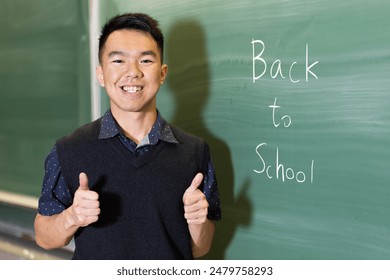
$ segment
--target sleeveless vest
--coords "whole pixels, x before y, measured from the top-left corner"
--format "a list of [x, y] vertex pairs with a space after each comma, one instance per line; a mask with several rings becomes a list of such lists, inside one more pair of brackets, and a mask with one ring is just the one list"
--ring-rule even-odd
[[78, 177], [80, 172], [84, 172], [88, 175], [90, 189], [98, 193], [101, 213], [97, 222], [81, 228], [74, 234], [75, 244], [75, 250], [73, 259], [192, 259], [191, 241], [187, 223], [185, 219], [182, 198], [185, 191], [190, 185], [193, 178], [198, 172], [206, 173], [209, 156], [208, 145], [201, 139], [186, 133], [173, 126], [172, 130], [179, 144], [161, 141], [142, 156], [137, 156], [126, 149], [117, 137], [106, 139], [98, 139], [101, 118], [78, 129], [70, 135], [57, 140], [56, 147], [64, 178], [73, 196], [79, 185]]

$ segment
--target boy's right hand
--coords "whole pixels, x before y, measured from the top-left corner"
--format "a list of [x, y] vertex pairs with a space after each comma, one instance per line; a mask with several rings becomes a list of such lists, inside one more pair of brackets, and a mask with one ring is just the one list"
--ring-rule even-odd
[[97, 221], [100, 211], [99, 197], [98, 193], [89, 189], [88, 178], [86, 174], [82, 172], [79, 175], [79, 187], [75, 193], [73, 203], [69, 210], [70, 217], [74, 226], [84, 227], [88, 225]]

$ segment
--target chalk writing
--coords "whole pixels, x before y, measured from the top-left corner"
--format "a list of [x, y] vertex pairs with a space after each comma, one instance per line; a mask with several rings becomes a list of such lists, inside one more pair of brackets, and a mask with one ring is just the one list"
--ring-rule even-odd
[[[299, 183], [303, 183], [308, 182], [313, 183], [314, 179], [314, 160], [312, 160], [309, 169], [305, 171], [301, 170], [296, 170], [292, 167], [288, 167], [283, 164], [280, 159], [279, 150], [278, 146], [276, 149], [276, 153], [275, 160], [270, 164], [266, 161], [261, 151], [268, 144], [264, 142], [256, 146], [255, 151], [260, 161], [260, 169], [253, 169], [254, 172], [258, 174], [265, 174], [268, 179], [273, 179], [280, 180], [284, 182], [293, 180]], [[282, 120], [283, 124], [282, 127], [286, 128], [290, 127], [292, 123], [292, 118], [288, 115], [284, 115], [279, 119], [276, 114], [276, 110], [281, 108], [281, 106], [277, 105], [277, 99], [275, 96], [274, 103], [268, 106], [268, 107], [272, 109], [272, 118], [273, 126], [277, 129], [280, 125]]]
[[[260, 167], [252, 170], [257, 174], [265, 174], [269, 180], [274, 179], [284, 182], [289, 181], [295, 181], [299, 183], [303, 183], [308, 182], [313, 183], [314, 179], [314, 158], [308, 165], [307, 170], [297, 170], [290, 166], [286, 166], [281, 160], [279, 152], [279, 147], [276, 147], [275, 159], [267, 162], [262, 151], [268, 144], [264, 142], [257, 145], [255, 150], [259, 160], [260, 160]], [[252, 79], [253, 83], [262, 78], [267, 72], [268, 65], [263, 55], [265, 51], [265, 43], [261, 40], [252, 39]], [[276, 128], [286, 129], [292, 125], [292, 119], [290, 115], [284, 114], [284, 110], [277, 102], [278, 100], [276, 96], [273, 104], [267, 105], [272, 111], [272, 125]], [[284, 70], [281, 59], [277, 59], [273, 61], [269, 70], [269, 74], [272, 79], [281, 78], [286, 80], [286, 70]], [[313, 67], [318, 64], [318, 60], [310, 64], [309, 61], [309, 44], [306, 44], [305, 71], [305, 79], [307, 83], [310, 75], [317, 79], [319, 78], [314, 72]], [[302, 81], [293, 76], [294, 68], [298, 62], [293, 61], [288, 69], [288, 78], [293, 84]]]
[[[272, 108], [272, 115], [273, 123], [274, 127], [278, 127], [280, 124], [279, 120], [278, 123], [275, 118], [276, 109], [280, 108], [282, 106], [278, 106], [276, 105], [277, 101], [277, 98], [275, 97], [274, 103], [273, 105], [269, 105], [270, 108]], [[292, 121], [291, 117], [288, 115], [283, 115], [280, 120], [283, 121], [283, 126], [287, 128], [288, 127], [291, 125]]]
[[[263, 57], [265, 50], [265, 44], [262, 40], [258, 40], [252, 39], [252, 64], [253, 68], [252, 73], [253, 73], [252, 78], [253, 84], [257, 80], [261, 78], [266, 74], [268, 65], [266, 61]], [[276, 59], [271, 65], [269, 72], [270, 78], [275, 79], [279, 76], [284, 79], [286, 78], [286, 74], [283, 73], [282, 61], [280, 59]], [[309, 45], [306, 44], [305, 70], [305, 81], [308, 82], [309, 80], [309, 74], [317, 79], [319, 77], [314, 73], [312, 69], [318, 62], [317, 60], [309, 65]], [[289, 80], [293, 83], [297, 83], [301, 81], [300, 79], [294, 78], [293, 73], [297, 62], [295, 61], [289, 66], [288, 75]], [[256, 50], [256, 46], [260, 46], [260, 51]], [[286, 70], [283, 71], [286, 72]], [[257, 73], [260, 72], [260, 74]]]
[[257, 146], [255, 150], [260, 160], [260, 169], [253, 169], [254, 172], [258, 174], [262, 174], [262, 173], [266, 174], [267, 178], [272, 179], [280, 180], [284, 182], [288, 180], [294, 180], [299, 183], [304, 183], [310, 180], [310, 183], [313, 183], [314, 177], [314, 160], [312, 160], [310, 166], [306, 172], [302, 170], [297, 171], [290, 167], [286, 167], [285, 164], [281, 163], [279, 155], [279, 147], [276, 148], [276, 152], [275, 161], [270, 164], [265, 160], [260, 150], [268, 144], [266, 143], [262, 143]]
[[[290, 166], [286, 166], [281, 160], [279, 151], [279, 147], [276, 147], [275, 160], [267, 161], [264, 156], [263, 150], [268, 145], [265, 141], [256, 146], [255, 151], [260, 161], [260, 167], [252, 170], [257, 174], [264, 174], [269, 179], [281, 180], [282, 182], [291, 181], [295, 181], [299, 183], [304, 183], [306, 182], [313, 183], [314, 179], [314, 158], [308, 165], [307, 170], [298, 170]], [[264, 76], [267, 72], [268, 65], [266, 60], [263, 55], [265, 51], [265, 43], [261, 40], [252, 39], [252, 79], [253, 83]], [[290, 115], [284, 113], [284, 111], [279, 104], [276, 96], [273, 103], [267, 106], [272, 110], [272, 124], [274, 128], [285, 129], [290, 127], [293, 121]], [[280, 59], [276, 59], [272, 63], [269, 70], [269, 76], [273, 79], [279, 78], [286, 79], [286, 75]], [[318, 64], [318, 60], [310, 64], [309, 61], [309, 44], [306, 44], [305, 71], [305, 79], [308, 83], [310, 75], [317, 79], [319, 78], [315, 73], [313, 67]], [[302, 81], [295, 76], [293, 77], [295, 67], [297, 63], [295, 60], [288, 68], [288, 78], [293, 84]]]

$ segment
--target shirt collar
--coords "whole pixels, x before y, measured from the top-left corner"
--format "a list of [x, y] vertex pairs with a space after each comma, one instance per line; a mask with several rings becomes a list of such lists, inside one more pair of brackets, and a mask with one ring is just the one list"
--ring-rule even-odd
[[[157, 119], [152, 128], [148, 134], [141, 142], [138, 146], [149, 145], [147, 144], [153, 145], [157, 144], [159, 140], [160, 140], [172, 143], [179, 143], [179, 142], [174, 135], [172, 131], [171, 127], [167, 121], [163, 118], [157, 109]], [[113, 116], [109, 109], [102, 118], [100, 131], [98, 139], [106, 139], [114, 137], [118, 135], [124, 136], [119, 126]]]

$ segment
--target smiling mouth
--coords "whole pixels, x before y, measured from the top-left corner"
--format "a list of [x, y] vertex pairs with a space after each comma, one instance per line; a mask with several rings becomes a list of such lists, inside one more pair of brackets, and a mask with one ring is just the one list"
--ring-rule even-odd
[[123, 91], [124, 91], [128, 93], [134, 93], [138, 92], [142, 90], [142, 86], [124, 86], [122, 87], [121, 87]]

